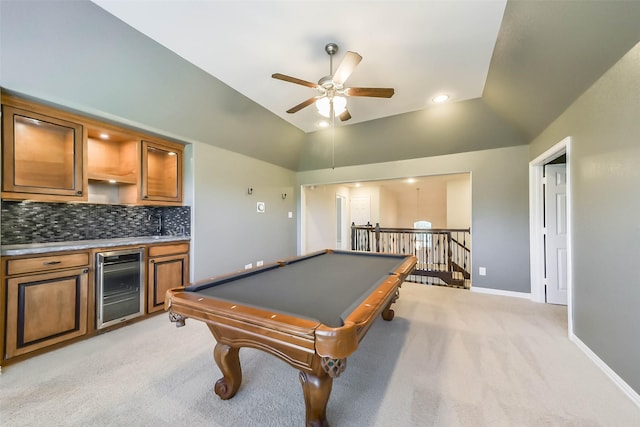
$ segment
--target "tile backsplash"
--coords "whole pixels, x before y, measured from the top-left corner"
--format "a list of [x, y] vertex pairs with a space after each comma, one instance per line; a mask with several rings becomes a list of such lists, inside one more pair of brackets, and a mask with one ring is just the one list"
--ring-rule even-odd
[[[190, 235], [190, 206], [166, 207], [134, 206], [96, 204], [1, 201], [0, 241], [2, 245], [57, 242], [159, 235]], [[162, 217], [162, 230], [158, 231], [158, 217]]]

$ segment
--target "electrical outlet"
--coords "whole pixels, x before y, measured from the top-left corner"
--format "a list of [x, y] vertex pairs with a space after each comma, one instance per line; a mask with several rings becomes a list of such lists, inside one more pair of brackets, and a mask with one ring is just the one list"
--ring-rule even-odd
[[479, 267], [479, 275], [482, 276], [486, 276], [486, 268], [484, 267]]
[[258, 267], [263, 266], [263, 260], [260, 260], [256, 262], [256, 266]]
[[252, 263], [247, 264], [245, 266], [245, 270], [253, 268], [252, 267]]

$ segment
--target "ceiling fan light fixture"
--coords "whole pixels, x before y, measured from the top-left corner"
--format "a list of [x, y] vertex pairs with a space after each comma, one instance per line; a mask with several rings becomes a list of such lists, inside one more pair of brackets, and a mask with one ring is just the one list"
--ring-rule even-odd
[[449, 98], [449, 96], [445, 94], [441, 94], [433, 98], [432, 101], [435, 103], [442, 103], [448, 100]]
[[334, 96], [333, 98], [325, 97], [318, 99], [315, 103], [319, 113], [323, 116], [329, 118], [331, 106], [330, 108], [331, 99], [333, 100], [334, 116], [336, 117], [343, 113], [346, 109], [347, 101], [345, 97], [341, 96]]

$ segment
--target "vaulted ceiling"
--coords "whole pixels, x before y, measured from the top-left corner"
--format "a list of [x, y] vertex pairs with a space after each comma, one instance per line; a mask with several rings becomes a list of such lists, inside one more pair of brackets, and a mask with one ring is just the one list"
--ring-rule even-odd
[[460, 103], [480, 98], [526, 142], [534, 137], [640, 39], [640, 1], [515, 1], [497, 0], [475, 1], [315, 1], [295, 2], [273, 1], [144, 1], [92, 0], [98, 5], [252, 100], [306, 132], [314, 132], [321, 117], [312, 105], [294, 114], [286, 114], [287, 109], [317, 94], [312, 88], [272, 79], [270, 74], [278, 72], [314, 83], [330, 72], [329, 57], [324, 50], [325, 43], [336, 42], [340, 49], [334, 60], [334, 71], [346, 51], [356, 51], [364, 58], [347, 81], [347, 86], [392, 87], [396, 93], [391, 99], [348, 97], [348, 107], [353, 119], [338, 125], [351, 125], [381, 118], [438, 107], [431, 100], [439, 93], [449, 94], [451, 103]]
[[[2, 87], [6, 89], [132, 125], [187, 142], [203, 142], [296, 171], [387, 162], [528, 144], [640, 39], [640, 1], [508, 0], [394, 1], [336, 1], [98, 0], [70, 1], [53, 2], [2, 2]], [[347, 80], [347, 86], [395, 88], [393, 98], [348, 97], [351, 120], [337, 123], [335, 130], [315, 130], [319, 115], [311, 105], [292, 115], [285, 110], [314, 95], [315, 89], [272, 78], [275, 72], [314, 82], [331, 71], [324, 45], [332, 41], [340, 46], [334, 62], [339, 63], [347, 51], [356, 51], [364, 57]], [[431, 103], [432, 96], [445, 92], [452, 98], [442, 106]]]

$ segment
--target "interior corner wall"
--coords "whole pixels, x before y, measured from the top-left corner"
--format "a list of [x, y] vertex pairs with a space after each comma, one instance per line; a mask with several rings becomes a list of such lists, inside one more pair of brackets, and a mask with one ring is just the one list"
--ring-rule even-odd
[[[298, 185], [318, 185], [335, 183], [387, 179], [401, 179], [406, 177], [472, 172], [471, 190], [472, 230], [473, 241], [472, 250], [472, 286], [530, 294], [528, 196], [528, 145], [512, 147], [365, 165], [297, 172]], [[486, 267], [487, 275], [482, 277], [477, 274], [478, 267]]]
[[319, 186], [312, 188], [307, 187], [302, 189], [305, 193], [304, 201], [306, 205], [304, 211], [306, 215], [305, 246], [300, 253], [307, 253], [328, 248], [335, 248], [336, 244], [336, 234], [337, 220], [335, 207], [337, 194], [344, 194], [344, 188], [332, 185], [330, 186]]
[[391, 227], [393, 228], [398, 227], [397, 222], [397, 217], [398, 205], [396, 196], [393, 192], [383, 187], [380, 187], [379, 214], [380, 212], [380, 223], [381, 227]]
[[637, 116], [640, 109], [640, 42], [597, 81], [542, 133], [531, 144], [530, 158], [533, 159], [566, 137], [571, 136], [570, 155], [572, 253], [571, 257], [573, 325], [575, 335], [636, 392], [640, 394], [640, 371], [638, 364], [640, 349], [637, 326], [640, 322], [640, 291], [637, 268], [640, 251], [640, 199], [637, 192], [640, 187], [640, 121]]
[[466, 174], [466, 178], [447, 182], [447, 200], [446, 204], [447, 208], [447, 213], [446, 228], [461, 229], [469, 228], [471, 224], [471, 187], [470, 176]]
[[[294, 189], [296, 173], [280, 167], [206, 144], [193, 144], [194, 177], [193, 232], [192, 239], [194, 270], [191, 276], [197, 281], [209, 277], [243, 269], [245, 265], [250, 263], [254, 266], [261, 259], [265, 264], [296, 255], [296, 222], [295, 215], [297, 202]], [[262, 214], [257, 209], [257, 202], [264, 202], [266, 209]], [[287, 218], [290, 211], [293, 218]]]

